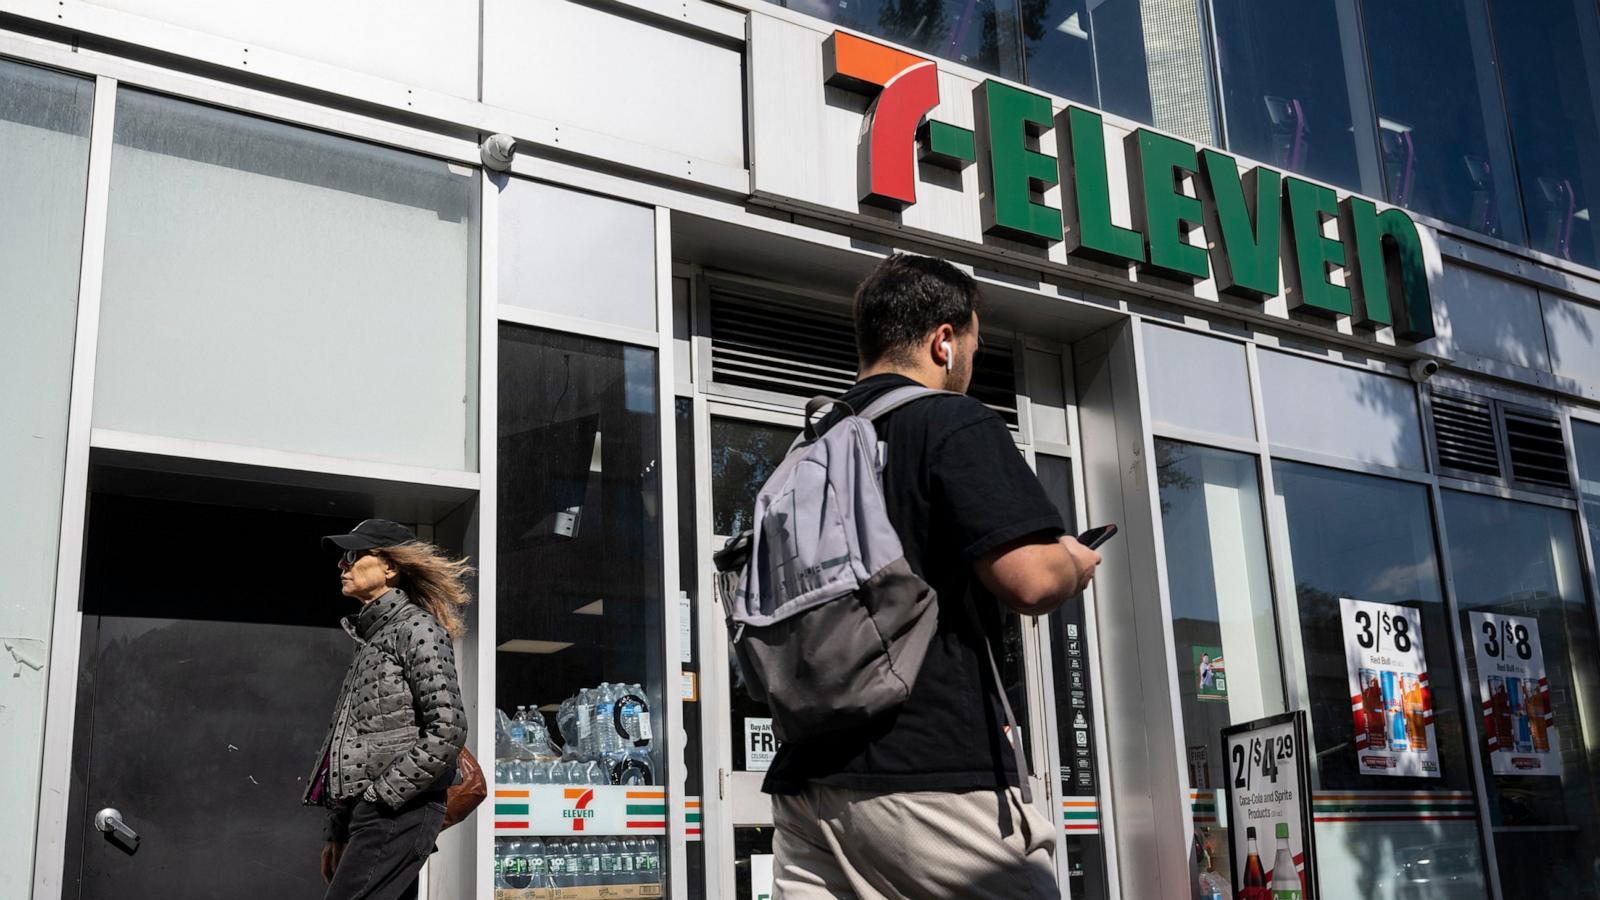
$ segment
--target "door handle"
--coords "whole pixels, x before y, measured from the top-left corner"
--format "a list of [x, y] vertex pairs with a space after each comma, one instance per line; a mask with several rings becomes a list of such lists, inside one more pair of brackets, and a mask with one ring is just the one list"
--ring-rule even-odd
[[124, 823], [121, 813], [114, 808], [107, 807], [97, 812], [94, 820], [95, 828], [106, 835], [108, 839], [116, 843], [131, 855], [138, 849], [141, 841], [140, 835]]

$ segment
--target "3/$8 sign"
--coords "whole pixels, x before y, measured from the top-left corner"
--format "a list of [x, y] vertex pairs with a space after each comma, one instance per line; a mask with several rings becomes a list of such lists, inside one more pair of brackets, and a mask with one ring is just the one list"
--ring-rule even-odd
[[[1421, 341], [1435, 336], [1422, 237], [1412, 219], [1398, 207], [1380, 211], [1372, 201], [1353, 195], [1340, 199], [1333, 189], [1258, 165], [1242, 175], [1234, 157], [1140, 127], [1125, 140], [1132, 228], [1113, 223], [1104, 123], [1100, 113], [1074, 105], [1055, 115], [1048, 97], [993, 80], [982, 82], [973, 94], [975, 131], [924, 118], [941, 101], [935, 62], [845, 32], [834, 32], [823, 44], [825, 83], [871, 97], [859, 145], [860, 202], [900, 211], [917, 202], [917, 162], [959, 170], [978, 163], [983, 233], [1045, 247], [1062, 241], [1070, 255], [1116, 264], [1134, 263], [1163, 276], [1192, 283], [1214, 277], [1218, 291], [1260, 302], [1284, 292], [1290, 309], [1331, 318], [1348, 315], [1357, 328], [1391, 327], [1400, 340]], [[1044, 203], [1042, 192], [1059, 183], [1065, 187], [1061, 209]], [[1041, 136], [1053, 131], [1058, 145], [1054, 156], [1039, 146]], [[1203, 228], [1207, 247], [1189, 243], [1188, 232]], [[1338, 238], [1325, 235], [1329, 220], [1338, 221]], [[1182, 185], [1192, 179], [1193, 197]], [[1343, 285], [1332, 279], [1342, 269]]]

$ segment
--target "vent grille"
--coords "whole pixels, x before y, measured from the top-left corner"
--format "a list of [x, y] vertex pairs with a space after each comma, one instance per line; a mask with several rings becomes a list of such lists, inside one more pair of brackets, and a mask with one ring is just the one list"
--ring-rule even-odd
[[[841, 307], [810, 306], [715, 286], [710, 292], [711, 381], [718, 384], [775, 393], [798, 398], [841, 394], [856, 382], [857, 358], [851, 315]], [[973, 381], [968, 393], [999, 413], [1013, 431], [1018, 429], [1019, 418], [1014, 363], [1012, 349], [986, 342], [975, 360]]]
[[1565, 445], [1559, 421], [1554, 417], [1520, 410], [1503, 409], [1509, 462], [1513, 480], [1521, 483], [1563, 489], [1570, 489]]
[[1491, 403], [1487, 400], [1434, 392], [1432, 399], [1432, 417], [1439, 467], [1497, 478], [1501, 476]]

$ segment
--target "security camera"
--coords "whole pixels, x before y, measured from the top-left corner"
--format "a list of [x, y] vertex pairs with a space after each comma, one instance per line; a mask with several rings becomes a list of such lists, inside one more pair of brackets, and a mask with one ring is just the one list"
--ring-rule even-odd
[[1409, 374], [1413, 381], [1419, 384], [1425, 382], [1439, 370], [1439, 365], [1436, 360], [1423, 358], [1413, 361], [1409, 367]]
[[484, 140], [480, 147], [480, 157], [486, 167], [497, 172], [505, 172], [510, 170], [517, 147], [516, 139], [507, 134], [494, 134]]

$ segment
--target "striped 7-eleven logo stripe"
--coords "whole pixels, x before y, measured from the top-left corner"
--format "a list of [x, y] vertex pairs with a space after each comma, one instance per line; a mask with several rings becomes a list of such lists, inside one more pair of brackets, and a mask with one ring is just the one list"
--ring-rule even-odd
[[[834, 32], [823, 46], [825, 84], [872, 97], [859, 146], [860, 200], [899, 211], [916, 203], [916, 168], [918, 135], [924, 118], [940, 101], [936, 63], [876, 42], [842, 32]], [[941, 144], [953, 137], [956, 144], [971, 143], [972, 132], [933, 122]], [[969, 154], [955, 153], [964, 160]]]

